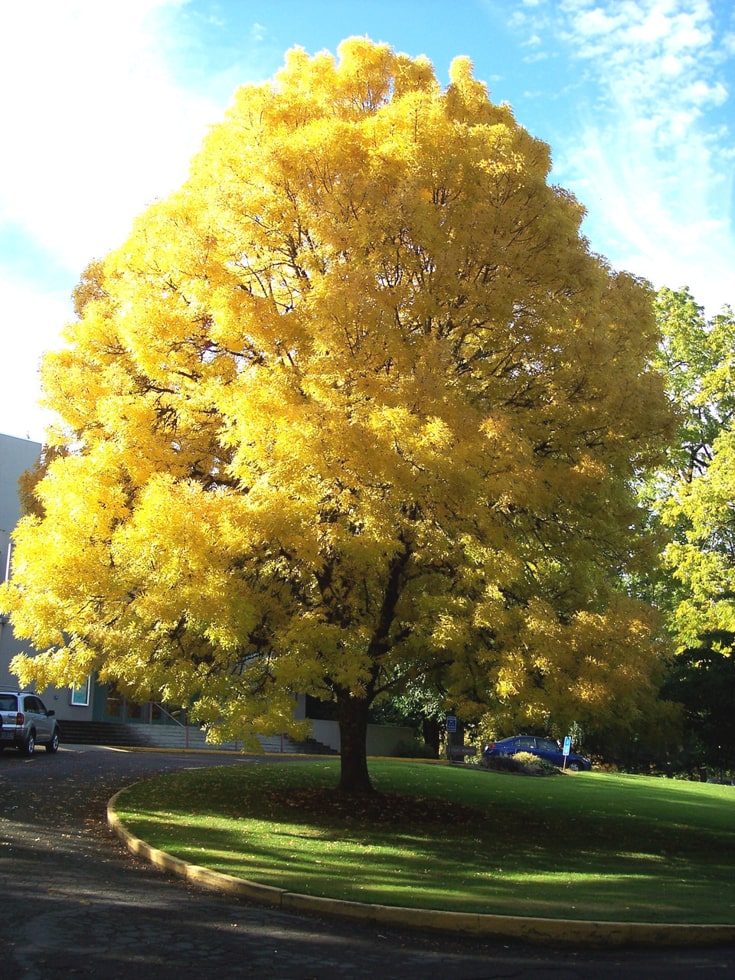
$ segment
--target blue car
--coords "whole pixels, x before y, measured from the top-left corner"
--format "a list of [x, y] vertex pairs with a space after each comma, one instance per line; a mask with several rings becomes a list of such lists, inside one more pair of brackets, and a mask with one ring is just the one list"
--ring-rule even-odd
[[523, 735], [518, 735], [487, 744], [483, 751], [483, 757], [488, 758], [501, 755], [509, 756], [521, 752], [528, 752], [560, 768], [564, 768], [574, 771], [589, 771], [591, 767], [591, 762], [585, 758], [574, 753], [570, 753], [566, 758], [566, 767], [564, 761], [565, 757], [558, 743], [551, 738], [547, 738]]

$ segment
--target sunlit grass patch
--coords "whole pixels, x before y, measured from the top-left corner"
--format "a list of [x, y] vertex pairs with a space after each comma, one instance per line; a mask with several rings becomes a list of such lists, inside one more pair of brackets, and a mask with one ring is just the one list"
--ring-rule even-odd
[[243, 878], [315, 896], [444, 910], [616, 920], [735, 923], [735, 789], [729, 787], [592, 773], [568, 775], [552, 780], [527, 779], [474, 769], [431, 765], [419, 761], [371, 762], [371, 774], [378, 793], [373, 797], [346, 798], [336, 793], [338, 760], [253, 764], [172, 773], [132, 787], [119, 798], [118, 811], [130, 832], [177, 857]]

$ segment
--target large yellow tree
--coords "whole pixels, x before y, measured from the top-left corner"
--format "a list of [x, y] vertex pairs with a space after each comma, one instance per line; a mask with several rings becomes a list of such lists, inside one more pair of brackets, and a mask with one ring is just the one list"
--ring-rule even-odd
[[28, 516], [16, 535], [14, 578], [1, 597], [17, 632], [42, 652], [14, 663], [23, 681], [66, 684], [94, 670], [135, 695], [185, 703], [222, 735], [288, 729], [298, 691], [337, 702], [341, 733], [343, 790], [369, 790], [365, 743], [368, 708], [382, 693], [441, 677], [460, 713], [470, 717], [494, 699], [520, 698], [579, 721], [632, 707], [655, 667], [650, 611], [625, 598], [620, 583], [635, 563], [638, 516], [630, 483], [654, 458], [668, 415], [659, 379], [645, 368], [657, 341], [649, 290], [630, 276], [613, 272], [579, 233], [583, 210], [571, 194], [549, 184], [550, 150], [516, 123], [509, 107], [494, 105], [465, 57], [452, 62], [450, 85], [443, 91], [429, 62], [354, 38], [334, 56], [293, 50], [273, 82], [240, 88], [224, 121], [210, 132], [183, 188], [141, 215], [124, 245], [87, 270], [76, 293], [78, 319], [67, 328], [67, 348], [47, 356], [43, 372], [47, 402], [64, 421], [50, 441], [63, 448], [37, 488], [43, 516]]

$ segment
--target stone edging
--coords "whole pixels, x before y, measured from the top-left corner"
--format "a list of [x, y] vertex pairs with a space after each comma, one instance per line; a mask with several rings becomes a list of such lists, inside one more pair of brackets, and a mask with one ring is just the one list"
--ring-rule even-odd
[[183, 861], [133, 836], [125, 827], [115, 811], [118, 792], [107, 803], [107, 821], [110, 828], [125, 844], [130, 852], [156, 866], [205, 888], [291, 912], [306, 912], [361, 920], [370, 923], [424, 930], [436, 930], [475, 937], [514, 939], [531, 943], [607, 947], [638, 946], [714, 946], [735, 943], [735, 925], [682, 924], [592, 921], [509, 916], [494, 914], [452, 912], [368, 904], [304, 895], [250, 881]]

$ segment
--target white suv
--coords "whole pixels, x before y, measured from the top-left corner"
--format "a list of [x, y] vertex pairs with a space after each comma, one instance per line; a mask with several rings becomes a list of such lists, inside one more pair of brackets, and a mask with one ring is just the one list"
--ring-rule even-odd
[[16, 692], [0, 691], [0, 749], [9, 746], [15, 747], [28, 756], [33, 755], [36, 744], [44, 744], [47, 752], [55, 753], [59, 746], [60, 734], [54, 711], [48, 711], [38, 695], [27, 692]]

